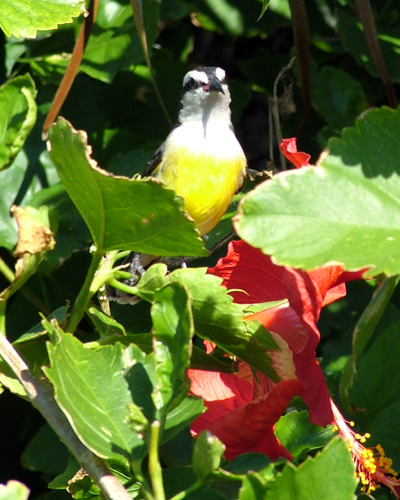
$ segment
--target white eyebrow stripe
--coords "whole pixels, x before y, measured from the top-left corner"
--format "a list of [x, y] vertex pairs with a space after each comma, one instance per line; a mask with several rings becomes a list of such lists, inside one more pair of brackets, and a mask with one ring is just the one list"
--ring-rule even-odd
[[184, 78], [183, 82], [183, 86], [184, 85], [188, 82], [191, 77], [197, 81], [198, 81], [202, 82], [206, 84], [208, 83], [208, 77], [203, 71], [193, 70], [189, 72], [188, 72]]
[[220, 82], [222, 82], [224, 81], [226, 77], [226, 73], [225, 72], [222, 68], [218, 67], [217, 67], [215, 71], [215, 74], [217, 78]]

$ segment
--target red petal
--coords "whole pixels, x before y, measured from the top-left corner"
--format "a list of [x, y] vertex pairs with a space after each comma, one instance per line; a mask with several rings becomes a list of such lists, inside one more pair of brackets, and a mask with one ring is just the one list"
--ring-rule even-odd
[[236, 375], [221, 374], [213, 372], [204, 372], [196, 370], [190, 370], [189, 375], [192, 381], [191, 392], [204, 398], [208, 410], [191, 425], [193, 434], [197, 434], [206, 429], [218, 437], [226, 446], [226, 458], [231, 459], [240, 454], [246, 452], [255, 451], [264, 453], [274, 460], [281, 456], [291, 459], [291, 455], [279, 442], [273, 432], [274, 425], [287, 407], [294, 395], [300, 393], [300, 382], [295, 379], [283, 381], [276, 385], [271, 385], [262, 396], [253, 399], [253, 391], [252, 384], [245, 383]]
[[293, 352], [299, 352], [303, 351], [308, 341], [309, 331], [294, 310], [288, 305], [278, 306], [258, 312], [250, 316], [246, 316], [246, 320], [256, 320], [261, 322], [269, 331], [277, 333], [287, 342]]
[[311, 157], [309, 154], [302, 152], [297, 152], [297, 142], [296, 138], [291, 138], [289, 139], [283, 139], [280, 145], [280, 148], [285, 157], [290, 161], [291, 161], [296, 168], [300, 168], [305, 166], [309, 166], [310, 164], [309, 162]]
[[327, 266], [308, 272], [293, 269], [289, 267], [278, 266], [272, 262], [271, 258], [265, 255], [258, 249], [254, 248], [242, 241], [234, 241], [229, 244], [226, 257], [219, 260], [214, 268], [210, 268], [208, 272], [222, 278], [224, 286], [232, 290], [231, 294], [237, 303], [258, 303], [288, 299], [291, 307], [300, 318], [307, 312], [307, 320], [311, 314], [315, 326], [322, 306], [344, 296], [346, 289], [342, 286], [338, 287], [338, 280], [343, 272], [341, 266]]
[[283, 280], [283, 276], [285, 268], [272, 263], [271, 259], [259, 250], [249, 245], [242, 241], [234, 241], [229, 244], [226, 257], [220, 259], [215, 267], [208, 269], [208, 273], [216, 275], [223, 279], [223, 285], [230, 290], [234, 290], [230, 293], [236, 303], [246, 303], [250, 304], [270, 301], [281, 300], [287, 298], [287, 287]]

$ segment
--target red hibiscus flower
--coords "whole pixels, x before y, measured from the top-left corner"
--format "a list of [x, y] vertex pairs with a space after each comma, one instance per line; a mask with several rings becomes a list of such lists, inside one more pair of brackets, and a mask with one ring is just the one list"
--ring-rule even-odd
[[316, 359], [315, 350], [319, 340], [319, 333], [316, 325], [322, 306], [345, 295], [344, 285], [335, 285], [342, 273], [341, 266], [328, 266], [312, 272], [305, 272], [273, 264], [270, 258], [242, 241], [230, 243], [227, 256], [208, 272], [222, 277], [224, 286], [235, 291], [231, 294], [237, 303], [258, 303], [287, 300], [283, 303], [246, 317], [249, 320], [258, 320], [269, 329], [281, 351], [270, 351], [274, 367], [282, 380], [275, 384], [260, 373], [255, 379], [246, 364], [242, 363], [237, 374], [231, 375], [191, 370], [189, 375], [192, 380], [192, 392], [204, 398], [208, 411], [195, 422], [192, 429], [195, 433], [207, 428], [227, 445], [226, 457], [231, 458], [245, 451], [261, 451], [274, 459], [281, 455], [288, 457], [288, 453], [275, 438], [273, 431], [274, 425], [295, 395], [300, 395], [309, 407], [312, 422], [324, 426], [334, 421], [329, 394], [321, 369]]
[[[229, 460], [244, 452], [256, 451], [264, 453], [274, 460], [280, 456], [291, 458], [290, 453], [279, 443], [274, 433], [274, 426], [295, 395], [300, 395], [308, 406], [311, 422], [321, 426], [335, 424], [339, 432], [347, 442], [357, 468], [357, 474], [365, 491], [373, 491], [380, 483], [389, 487], [400, 499], [400, 481], [396, 479], [397, 474], [391, 467], [391, 460], [385, 457], [383, 449], [379, 446], [373, 451], [363, 446], [367, 435], [361, 436], [352, 431], [331, 399], [315, 352], [320, 336], [317, 324], [322, 307], [346, 295], [345, 281], [361, 278], [364, 271], [353, 273], [344, 272], [341, 266], [329, 265], [307, 272], [284, 266], [275, 265], [270, 258], [240, 240], [229, 244], [227, 256], [219, 260], [216, 266], [207, 271], [222, 278], [224, 286], [230, 291], [235, 302], [245, 304], [257, 304], [278, 301], [280, 303], [245, 317], [246, 320], [258, 320], [268, 329], [280, 349], [269, 351], [274, 367], [280, 378], [280, 382], [273, 382], [261, 373], [254, 374], [245, 363], [240, 363], [238, 373], [230, 374], [190, 370], [191, 392], [204, 398], [207, 411], [191, 425], [194, 436], [207, 428], [226, 445], [226, 456]], [[297, 152], [296, 139], [287, 139], [282, 142], [281, 149], [287, 158], [298, 168], [309, 165], [310, 156], [305, 153]], [[206, 341], [207, 350], [212, 352], [213, 346]]]

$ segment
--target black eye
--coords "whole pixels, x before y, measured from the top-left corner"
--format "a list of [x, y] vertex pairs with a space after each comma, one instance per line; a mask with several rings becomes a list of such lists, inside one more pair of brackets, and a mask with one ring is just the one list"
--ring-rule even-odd
[[199, 86], [199, 82], [197, 81], [192, 77], [190, 77], [185, 83], [183, 91], [185, 92], [186, 91], [198, 88]]

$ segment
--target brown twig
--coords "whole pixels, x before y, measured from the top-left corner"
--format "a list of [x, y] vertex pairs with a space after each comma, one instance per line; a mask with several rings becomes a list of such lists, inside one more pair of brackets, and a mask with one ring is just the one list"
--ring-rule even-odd
[[0, 333], [0, 355], [13, 371], [23, 386], [32, 404], [42, 415], [86, 471], [98, 485], [101, 489], [105, 499], [110, 500], [131, 500], [131, 497], [116, 477], [112, 475], [105, 463], [84, 446], [74, 432], [66, 418], [58, 406], [50, 390], [45, 383], [35, 378], [24, 361], [4, 335]]
[[372, 12], [371, 5], [369, 0], [356, 0], [358, 16], [363, 26], [365, 39], [372, 59], [384, 86], [385, 86], [388, 103], [391, 108], [396, 108], [397, 104], [394, 88], [387, 67], [383, 58], [377, 35], [376, 28]]
[[[275, 132], [278, 144], [281, 144], [282, 140], [282, 136], [280, 123], [279, 106], [277, 91], [278, 89], [278, 85], [283, 76], [291, 67], [295, 59], [296, 58], [292, 58], [288, 65], [282, 68], [279, 73], [274, 82], [273, 91], [273, 97], [270, 101], [270, 107], [275, 130]], [[283, 153], [279, 149], [280, 157], [280, 162], [282, 171], [286, 170], [286, 161]], [[270, 149], [270, 154], [273, 154], [272, 149]], [[270, 157], [273, 158], [273, 156]]]
[[88, 15], [84, 20], [78, 37], [75, 44], [71, 57], [71, 59], [57, 91], [45, 120], [42, 133], [43, 139], [47, 139], [47, 134], [50, 127], [54, 122], [71, 88], [74, 81], [83, 57], [84, 51], [94, 24], [98, 8], [99, 0], [91, 0], [88, 10]]
[[303, 118], [297, 133], [299, 134], [303, 128], [311, 112], [310, 78], [310, 44], [308, 24], [307, 13], [304, 0], [289, 0], [289, 3], [292, 16], [292, 24], [295, 42], [301, 88], [302, 97], [304, 108], [304, 113]]

